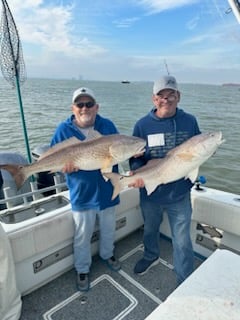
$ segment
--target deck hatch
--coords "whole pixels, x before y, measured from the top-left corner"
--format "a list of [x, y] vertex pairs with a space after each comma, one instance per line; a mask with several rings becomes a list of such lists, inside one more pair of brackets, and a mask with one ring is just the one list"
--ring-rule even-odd
[[[71, 316], [71, 319], [96, 319], [97, 314], [98, 319], [113, 320], [120, 320], [125, 318], [138, 304], [138, 302], [133, 295], [132, 295], [111, 277], [107, 274], [103, 274], [91, 283], [91, 289], [87, 295], [81, 292], [77, 292], [48, 311], [43, 315], [43, 319], [46, 320], [69, 319]], [[102, 293], [104, 288], [104, 296]], [[82, 302], [84, 298], [84, 304]]]

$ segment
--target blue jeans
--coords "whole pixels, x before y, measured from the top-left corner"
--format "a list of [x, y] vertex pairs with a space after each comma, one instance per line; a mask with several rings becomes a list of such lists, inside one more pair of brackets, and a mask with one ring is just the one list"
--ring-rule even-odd
[[81, 211], [73, 211], [74, 226], [75, 228], [73, 248], [74, 248], [74, 262], [75, 268], [78, 273], [88, 273], [92, 262], [91, 245], [91, 239], [95, 226], [96, 219], [98, 216], [99, 227], [100, 231], [99, 248], [99, 254], [102, 259], [108, 259], [113, 256], [115, 235], [115, 227], [116, 223], [115, 216], [115, 207], [111, 207], [101, 211], [93, 209]]
[[185, 280], [193, 271], [193, 249], [190, 234], [190, 230], [192, 210], [190, 197], [190, 193], [187, 193], [183, 199], [175, 203], [163, 205], [147, 200], [141, 200], [141, 206], [144, 222], [144, 234], [143, 238], [144, 248], [144, 258], [147, 260], [153, 260], [159, 257], [160, 252], [159, 243], [159, 230], [163, 217], [163, 212], [166, 211], [167, 213], [172, 235], [173, 253], [173, 262], [178, 284]]

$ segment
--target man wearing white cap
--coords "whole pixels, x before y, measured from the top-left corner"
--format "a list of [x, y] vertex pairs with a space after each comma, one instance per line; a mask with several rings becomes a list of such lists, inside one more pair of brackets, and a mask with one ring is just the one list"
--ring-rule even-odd
[[[188, 179], [181, 179], [177, 181], [163, 185], [158, 186], [152, 194], [148, 196], [143, 181], [140, 179], [132, 186], [140, 188], [140, 203], [144, 220], [144, 233], [143, 237], [144, 249], [143, 258], [138, 261], [134, 269], [135, 274], [143, 274], [159, 262], [160, 249], [159, 246], [159, 230], [164, 211], [168, 213], [168, 218], [172, 234], [173, 252], [173, 263], [178, 285], [185, 280], [193, 270], [193, 250], [190, 235], [190, 227], [192, 211], [190, 197], [190, 191], [193, 183]], [[158, 158], [163, 158], [167, 152], [185, 141], [195, 135], [200, 134], [199, 126], [195, 117], [178, 108], [178, 104], [180, 100], [180, 93], [176, 80], [173, 76], [167, 75], [154, 82], [152, 99], [154, 106], [150, 112], [136, 123], [133, 131], [133, 135], [145, 139], [147, 142], [146, 152], [140, 157], [130, 159], [130, 166], [133, 171], [147, 163], [149, 159]]]
[[[88, 171], [80, 170], [82, 168], [75, 168], [70, 164], [63, 169], [66, 174], [66, 179], [69, 190], [75, 230], [74, 237], [74, 263], [77, 274], [77, 288], [81, 291], [89, 291], [89, 276], [92, 259], [91, 254], [91, 240], [95, 225], [96, 217], [98, 217], [100, 229], [100, 242], [99, 254], [103, 261], [111, 270], [116, 271], [120, 270], [120, 263], [114, 256], [115, 220], [115, 207], [119, 202], [119, 198], [111, 200], [113, 189], [111, 182], [105, 180], [99, 170]], [[95, 93], [88, 88], [83, 87], [74, 91], [72, 99], [72, 115], [58, 126], [52, 139], [51, 146], [74, 136], [80, 140], [85, 140], [94, 129], [103, 135], [116, 134], [118, 132], [113, 122], [108, 119], [102, 117], [98, 114], [99, 106], [96, 101]], [[117, 172], [117, 166], [114, 166], [113, 171]]]

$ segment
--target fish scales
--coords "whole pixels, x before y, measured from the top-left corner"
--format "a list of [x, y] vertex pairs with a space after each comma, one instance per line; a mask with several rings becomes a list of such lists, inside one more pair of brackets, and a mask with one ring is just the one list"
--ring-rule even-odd
[[199, 167], [216, 152], [218, 146], [224, 142], [221, 132], [214, 132], [210, 133], [207, 133], [196, 135], [168, 152], [165, 158], [159, 159], [152, 159], [144, 166], [136, 170], [132, 176], [124, 176], [114, 173], [108, 173], [104, 174], [106, 178], [109, 178], [114, 186], [113, 199], [124, 189], [128, 187], [128, 185], [134, 184], [139, 179], [143, 179], [148, 196], [160, 185], [176, 181], [182, 178], [186, 179], [188, 178], [194, 183], [198, 175]]
[[90, 140], [80, 141], [75, 138], [71, 138], [68, 146], [68, 140], [58, 144], [49, 150], [40, 157], [37, 162], [23, 166], [8, 164], [0, 165], [0, 169], [8, 170], [14, 177], [18, 189], [28, 177], [38, 172], [49, 171], [54, 172], [61, 171], [65, 165], [70, 163], [82, 170], [95, 170], [100, 169], [103, 171], [111, 171], [112, 166], [124, 161], [137, 154], [144, 152], [146, 143], [143, 139], [131, 136], [116, 134], [112, 135], [102, 136]]

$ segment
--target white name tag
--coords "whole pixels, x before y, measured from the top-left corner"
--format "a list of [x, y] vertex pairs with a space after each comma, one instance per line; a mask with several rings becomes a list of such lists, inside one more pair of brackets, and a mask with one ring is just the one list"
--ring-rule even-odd
[[164, 134], [160, 133], [161, 134], [156, 134], [148, 135], [148, 146], [151, 147], [160, 146], [164, 146], [165, 144]]

